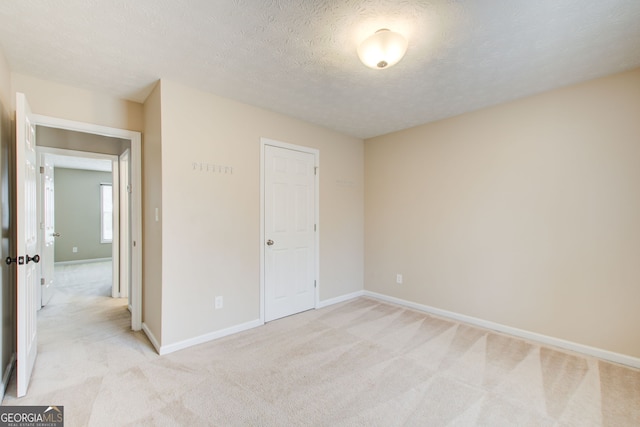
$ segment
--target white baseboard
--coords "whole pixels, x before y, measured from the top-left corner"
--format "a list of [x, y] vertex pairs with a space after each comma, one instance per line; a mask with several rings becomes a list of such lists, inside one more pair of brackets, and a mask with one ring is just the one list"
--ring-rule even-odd
[[[264, 323], [259, 319], [234, 326], [229, 328], [199, 336], [172, 344], [161, 346], [153, 334], [144, 322], [142, 325], [142, 329], [149, 339], [159, 355], [164, 355], [193, 346], [217, 339], [264, 325]], [[317, 308], [323, 308], [335, 304], [353, 299], [364, 295], [364, 290], [351, 293], [319, 302]]]
[[404, 306], [428, 313], [481, 327], [483, 328], [497, 331], [532, 341], [568, 350], [590, 356], [635, 368], [640, 368], [640, 358], [630, 356], [565, 340], [516, 328], [493, 322], [421, 304], [369, 291], [364, 291], [362, 295]]
[[257, 327], [261, 326], [265, 323], [259, 319], [256, 320], [233, 326], [229, 328], [213, 332], [189, 339], [165, 346], [160, 346], [158, 353], [161, 355], [165, 355], [180, 350], [193, 346], [217, 339], [233, 334], [245, 331]]
[[0, 393], [0, 402], [2, 402], [10, 381], [14, 366], [15, 366], [16, 357], [16, 353], [13, 353], [10, 358], [9, 362], [5, 368], [4, 373], [2, 379], [2, 383]]
[[318, 309], [346, 301], [357, 298], [358, 297], [363, 296], [365, 291], [357, 291], [352, 293], [325, 300], [319, 302], [316, 308]]
[[159, 343], [154, 335], [145, 323], [143, 321], [142, 325], [142, 329], [145, 334], [151, 342], [157, 353], [160, 354], [160, 347]]

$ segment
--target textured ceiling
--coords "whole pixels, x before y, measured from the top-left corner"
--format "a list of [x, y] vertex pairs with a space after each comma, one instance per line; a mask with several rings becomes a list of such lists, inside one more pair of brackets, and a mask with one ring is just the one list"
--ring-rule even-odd
[[[209, 92], [293, 116], [361, 138], [383, 134], [612, 73], [640, 67], [640, 0], [441, 0], [425, 1], [381, 0], [362, 1], [348, 0], [58, 0], [0, 0], [0, 45], [13, 71], [143, 102], [157, 78], [167, 78]], [[360, 63], [355, 52], [359, 42], [383, 26], [403, 34], [410, 40], [406, 57], [394, 67], [383, 70], [371, 70]]]

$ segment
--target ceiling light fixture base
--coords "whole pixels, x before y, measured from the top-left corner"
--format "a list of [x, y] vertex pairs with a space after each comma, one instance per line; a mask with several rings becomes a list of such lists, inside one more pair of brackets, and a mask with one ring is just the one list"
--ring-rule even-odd
[[398, 63], [403, 57], [407, 49], [407, 40], [400, 34], [384, 28], [377, 31], [361, 43], [357, 50], [358, 55], [361, 61], [367, 66], [374, 69], [386, 69]]

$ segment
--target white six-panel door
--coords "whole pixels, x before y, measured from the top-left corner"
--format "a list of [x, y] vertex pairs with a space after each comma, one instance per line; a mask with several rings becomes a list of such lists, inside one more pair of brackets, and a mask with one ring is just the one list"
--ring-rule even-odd
[[30, 118], [31, 112], [23, 93], [17, 93], [16, 102], [16, 208], [16, 251], [17, 303], [16, 307], [17, 325], [17, 373], [16, 380], [18, 397], [25, 396], [37, 354], [37, 310], [40, 304], [38, 288], [40, 285], [36, 268], [38, 243], [37, 210], [37, 162], [35, 142], [35, 126]]
[[265, 322], [307, 310], [315, 307], [315, 262], [316, 258], [315, 205], [315, 156], [311, 153], [273, 146], [264, 145], [264, 248], [265, 270], [264, 276]]

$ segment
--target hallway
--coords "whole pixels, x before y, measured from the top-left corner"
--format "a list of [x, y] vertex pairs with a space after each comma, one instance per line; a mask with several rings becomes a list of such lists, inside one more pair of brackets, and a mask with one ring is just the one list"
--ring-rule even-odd
[[[87, 397], [87, 388], [100, 387], [101, 378], [106, 374], [126, 369], [143, 361], [158, 357], [144, 333], [130, 331], [130, 315], [126, 305], [126, 299], [111, 299], [111, 261], [56, 266], [56, 290], [50, 302], [38, 312], [38, 353], [27, 396], [21, 399], [16, 399], [15, 371], [3, 401], [3, 405], [40, 405], [78, 403]], [[75, 393], [71, 391], [76, 386], [78, 394], [69, 400]], [[72, 417], [73, 409], [68, 408], [68, 416]], [[60, 402], [60, 396], [65, 396], [65, 402]]]

